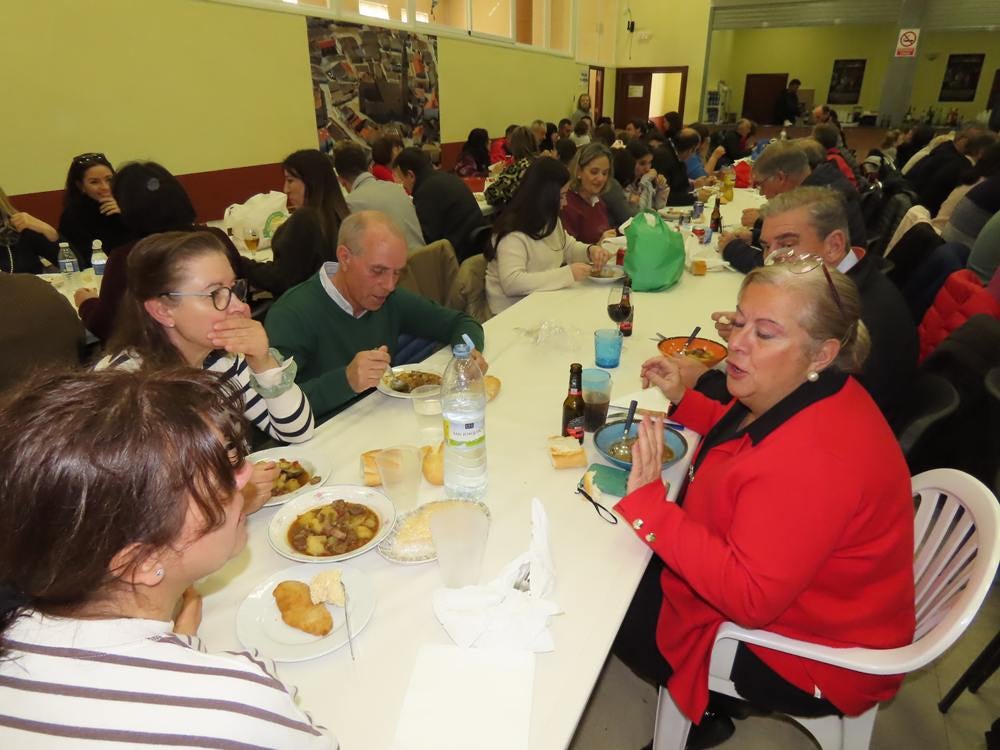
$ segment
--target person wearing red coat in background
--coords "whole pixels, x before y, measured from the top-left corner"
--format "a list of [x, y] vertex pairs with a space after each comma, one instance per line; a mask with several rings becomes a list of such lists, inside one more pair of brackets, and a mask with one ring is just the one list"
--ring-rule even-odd
[[[804, 255], [804, 260], [756, 269], [744, 279], [729, 341], [727, 380], [735, 401], [727, 407], [683, 387], [678, 362], [667, 358], [648, 359], [642, 370], [644, 385], [656, 385], [677, 407], [673, 418], [706, 436], [689, 472], [690, 480], [682, 505], [666, 502], [660, 474], [663, 429], [661, 420], [644, 420], [635, 446], [627, 494], [615, 508], [656, 554], [615, 642], [615, 652], [635, 671], [666, 685], [679, 710], [701, 726], [693, 729], [699, 747], [706, 747], [705, 734], [712, 729], [715, 743], [733, 732], [732, 720], [717, 712], [703, 714], [709, 705], [708, 668], [716, 631], [726, 621], [814, 643], [838, 647], [894, 648], [911, 643], [914, 633], [913, 510], [908, 469], [890, 428], [862, 386], [846, 373], [859, 369], [869, 345], [855, 284], [835, 270], [827, 271], [817, 257]], [[869, 675], [741, 643], [730, 676], [742, 696], [755, 705], [799, 715], [858, 714], [896, 694], [904, 676]]]
[[513, 163], [514, 158], [509, 147], [509, 139], [513, 132], [517, 129], [517, 125], [512, 124], [506, 128], [504, 137], [493, 140], [490, 146], [490, 165], [500, 163], [507, 165]]

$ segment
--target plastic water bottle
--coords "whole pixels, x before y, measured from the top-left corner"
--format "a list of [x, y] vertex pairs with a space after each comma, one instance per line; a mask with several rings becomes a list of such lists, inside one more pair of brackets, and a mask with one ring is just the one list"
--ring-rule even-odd
[[59, 242], [58, 267], [68, 281], [72, 276], [72, 274], [80, 270], [78, 259], [67, 242]]
[[95, 276], [103, 276], [107, 259], [107, 255], [103, 252], [102, 240], [96, 239], [92, 241], [92, 251], [91, 260], [92, 266]]
[[468, 336], [464, 336], [465, 342], [453, 346], [453, 358], [445, 370], [442, 381], [442, 414], [444, 422], [444, 482], [447, 498], [480, 500], [485, 494], [487, 486], [487, 466], [485, 424], [485, 411], [486, 399], [484, 377], [477, 363], [470, 355], [475, 346]]

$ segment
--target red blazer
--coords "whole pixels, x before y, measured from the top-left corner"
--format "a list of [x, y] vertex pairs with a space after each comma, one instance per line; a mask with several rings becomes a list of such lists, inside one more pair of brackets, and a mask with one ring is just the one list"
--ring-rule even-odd
[[560, 216], [564, 228], [568, 234], [580, 241], [589, 244], [598, 244], [604, 232], [611, 228], [606, 203], [599, 197], [596, 203], [590, 204], [575, 191], [571, 190], [566, 194], [567, 204], [561, 211]]
[[509, 165], [514, 162], [512, 155], [506, 150], [506, 138], [499, 138], [492, 141], [490, 148], [490, 158], [491, 164], [502, 162]]
[[[799, 410], [756, 443], [747, 433], [719, 444], [706, 454], [687, 489], [683, 507], [664, 501], [663, 487], [656, 481], [626, 496], [616, 507], [666, 565], [661, 580], [664, 596], [656, 633], [658, 647], [675, 671], [667, 685], [678, 707], [695, 722], [707, 707], [709, 658], [718, 626], [727, 620], [748, 628], [762, 628], [791, 638], [838, 647], [890, 648], [910, 644], [914, 633], [913, 510], [908, 469], [892, 432], [863, 387], [850, 377], [840, 390]], [[895, 694], [904, 677], [868, 675], [757, 647], [749, 646], [770, 668], [808, 694], [824, 697], [848, 715], [856, 715]], [[730, 408], [689, 389], [673, 417], [703, 435]]]

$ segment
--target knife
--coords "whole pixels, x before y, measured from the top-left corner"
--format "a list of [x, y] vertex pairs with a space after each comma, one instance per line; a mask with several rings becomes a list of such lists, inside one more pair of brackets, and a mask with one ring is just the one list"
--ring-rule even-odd
[[352, 659], [352, 661], [356, 661], [356, 658], [353, 646], [353, 640], [352, 631], [349, 618], [349, 612], [350, 602], [346, 586], [342, 580], [342, 585], [344, 592], [344, 605], [345, 624], [348, 636], [349, 647]]

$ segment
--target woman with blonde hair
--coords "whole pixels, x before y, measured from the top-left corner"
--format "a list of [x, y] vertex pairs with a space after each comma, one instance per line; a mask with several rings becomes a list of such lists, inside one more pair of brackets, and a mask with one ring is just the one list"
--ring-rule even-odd
[[612, 155], [610, 149], [602, 143], [590, 143], [578, 149], [571, 166], [570, 189], [566, 197], [566, 203], [560, 214], [563, 226], [570, 235], [580, 241], [589, 244], [598, 244], [605, 236], [614, 236], [615, 230], [611, 228], [607, 206], [602, 197], [607, 192], [611, 175]]
[[59, 234], [55, 228], [30, 214], [17, 210], [0, 187], [0, 267], [0, 271], [10, 273], [26, 273], [35, 274], [43, 272], [42, 258], [47, 260], [53, 267], [57, 266]]
[[[819, 644], [839, 647], [892, 648], [909, 644], [914, 635], [913, 511], [908, 468], [890, 427], [853, 373], [860, 371], [870, 346], [857, 289], [849, 277], [827, 267], [820, 257], [780, 248], [768, 259], [775, 264], [753, 270], [743, 281], [728, 343], [727, 384], [734, 400], [726, 406], [685, 388], [677, 360], [659, 357], [645, 361], [640, 374], [644, 384], [658, 387], [676, 408], [671, 418], [705, 436], [694, 458], [682, 502], [667, 504], [661, 476], [663, 421], [644, 420], [635, 448], [627, 492], [616, 508], [656, 555], [637, 591], [615, 645], [616, 652], [636, 673], [667, 687], [676, 706], [698, 726], [698, 747], [707, 747], [705, 736], [721, 742], [734, 731], [731, 718], [709, 708], [708, 669], [716, 632], [725, 621]], [[869, 675], [742, 643], [737, 649], [730, 677], [742, 697], [759, 707], [802, 716], [858, 715], [898, 692], [903, 675]]]

